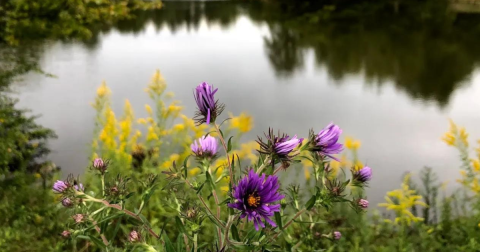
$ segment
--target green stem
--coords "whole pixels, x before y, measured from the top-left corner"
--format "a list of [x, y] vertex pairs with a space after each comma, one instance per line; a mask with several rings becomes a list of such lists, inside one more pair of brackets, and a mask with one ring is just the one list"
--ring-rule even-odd
[[233, 189], [234, 185], [234, 181], [233, 172], [230, 159], [228, 152], [228, 149], [224, 139], [220, 131], [220, 129], [216, 123], [214, 123], [215, 128], [219, 136], [219, 138], [224, 148], [227, 159], [229, 170], [230, 180], [231, 186]]
[[197, 233], [195, 232], [193, 237], [194, 247], [194, 252], [197, 252]]
[[271, 238], [270, 237], [270, 241], [272, 241], [276, 239], [279, 235], [283, 233], [283, 231], [287, 229], [289, 225], [290, 226], [293, 222], [293, 221], [306, 211], [305, 207], [304, 209], [300, 210], [290, 221], [285, 224], [282, 230], [281, 230]]
[[268, 164], [270, 163], [269, 156], [267, 156], [263, 163], [260, 167], [257, 168], [257, 174], [261, 174], [261, 173], [263, 170], [267, 165]]
[[105, 195], [105, 175], [103, 174], [101, 176], [101, 180], [102, 194], [103, 198]]

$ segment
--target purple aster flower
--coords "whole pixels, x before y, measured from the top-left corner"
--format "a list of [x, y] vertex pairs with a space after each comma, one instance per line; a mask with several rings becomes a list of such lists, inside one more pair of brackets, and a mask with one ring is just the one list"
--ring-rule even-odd
[[292, 154], [293, 150], [303, 142], [303, 138], [298, 139], [296, 135], [293, 138], [289, 139], [289, 136], [284, 134], [276, 136], [273, 132], [273, 129], [269, 129], [269, 133], [265, 135], [266, 141], [259, 137], [257, 142], [261, 148], [257, 151], [261, 153], [272, 156], [272, 162], [274, 160], [281, 161], [284, 167], [284, 168], [288, 168], [291, 160], [296, 154]]
[[204, 136], [196, 140], [190, 145], [192, 152], [194, 152], [197, 157], [210, 157], [210, 158], [215, 156], [217, 152], [217, 142], [215, 138], [211, 136]]
[[338, 161], [339, 160], [332, 155], [337, 154], [343, 150], [343, 145], [337, 142], [342, 131], [337, 125], [331, 123], [317, 134], [312, 131], [310, 134], [310, 141], [312, 146], [309, 150], [317, 152], [320, 156], [329, 157], [333, 159]]
[[333, 233], [333, 237], [335, 240], [339, 240], [342, 236], [340, 232], [338, 231], [334, 231]]
[[360, 182], [364, 183], [370, 180], [371, 180], [372, 174], [372, 170], [370, 167], [366, 166], [356, 172], [354, 172], [354, 176], [353, 174], [354, 179]]
[[68, 184], [66, 182], [59, 180], [58, 180], [54, 183], [53, 187], [53, 190], [57, 193], [62, 193], [66, 190], [68, 189]]
[[258, 232], [260, 226], [265, 227], [263, 219], [268, 222], [271, 226], [276, 227], [276, 223], [269, 218], [274, 215], [274, 212], [280, 212], [280, 204], [271, 204], [274, 202], [283, 199], [285, 196], [278, 193], [279, 186], [278, 177], [271, 175], [266, 178], [264, 173], [261, 177], [252, 170], [249, 171], [248, 175], [239, 181], [238, 185], [234, 186], [233, 191], [233, 195], [235, 198], [235, 202], [228, 204], [229, 207], [237, 209], [241, 211], [241, 218], [247, 217], [249, 221], [253, 221], [255, 227]]
[[367, 209], [369, 205], [369, 202], [367, 200], [363, 199], [359, 199], [358, 202], [358, 206], [363, 209]]
[[277, 154], [282, 155], [287, 155], [295, 149], [303, 140], [304, 139], [298, 139], [296, 135], [290, 139], [287, 138], [289, 138], [288, 134], [286, 137], [281, 138], [280, 137], [278, 142], [274, 144], [274, 149]]
[[195, 92], [194, 96], [198, 107], [198, 111], [196, 113], [195, 117], [198, 125], [204, 123], [209, 124], [211, 122], [215, 122], [215, 120], [222, 112], [224, 108], [224, 105], [218, 103], [218, 101], [215, 101], [214, 95], [218, 90], [209, 85], [205, 81], [197, 86]]

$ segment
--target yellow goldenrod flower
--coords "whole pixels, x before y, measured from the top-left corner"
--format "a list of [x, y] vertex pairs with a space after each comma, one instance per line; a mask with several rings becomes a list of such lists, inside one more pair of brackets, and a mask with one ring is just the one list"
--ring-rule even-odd
[[103, 81], [101, 85], [97, 90], [97, 96], [100, 98], [102, 98], [110, 94], [111, 92], [109, 88], [107, 86], [105, 81]]
[[419, 206], [428, 207], [422, 200], [422, 196], [418, 195], [416, 191], [409, 188], [411, 174], [407, 174], [405, 177], [400, 189], [395, 190], [388, 192], [385, 198], [386, 202], [378, 205], [384, 207], [395, 212], [396, 216], [395, 223], [403, 223], [409, 225], [413, 222], [419, 222], [424, 219], [413, 215], [411, 212], [412, 207], [417, 205]]
[[356, 150], [360, 148], [361, 144], [362, 143], [358, 140], [354, 140], [354, 139], [350, 137], [346, 137], [345, 142], [345, 146], [347, 149]]
[[229, 115], [231, 118], [230, 127], [233, 128], [237, 129], [241, 132], [244, 133], [248, 132], [252, 129], [253, 125], [253, 121], [252, 117], [243, 112], [237, 117], [233, 116], [233, 114], [229, 113]]
[[145, 106], [145, 109], [150, 116], [153, 116], [153, 109], [152, 111], [151, 105], [150, 107], [147, 103]]

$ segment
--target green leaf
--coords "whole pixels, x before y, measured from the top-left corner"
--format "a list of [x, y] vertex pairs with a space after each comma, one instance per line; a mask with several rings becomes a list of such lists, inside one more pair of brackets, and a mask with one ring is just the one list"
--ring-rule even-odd
[[103, 249], [107, 248], [106, 247], [106, 245], [99, 239], [91, 235], [89, 235], [90, 241], [91, 241], [97, 246]]
[[232, 149], [232, 144], [231, 139], [232, 141], [233, 136], [231, 136], [228, 141], [227, 148], [227, 153], [229, 153]]
[[184, 234], [187, 234], [186, 230], [183, 223], [182, 223], [181, 219], [177, 216], [176, 215], [175, 220], [176, 224], [179, 231]]
[[233, 239], [237, 241], [240, 241], [240, 239], [236, 225], [232, 225], [231, 227], [231, 231]]
[[165, 248], [166, 252], [176, 252], [176, 251], [167, 234], [164, 234]]
[[179, 234], [177, 238], [177, 242], [176, 240], [177, 246], [177, 251], [185, 251], [184, 246], [184, 244], [183, 235]]
[[188, 171], [187, 162], [188, 164], [188, 159], [189, 159], [191, 155], [190, 155], [186, 157], [183, 164], [184, 172], [184, 177], [187, 178]]
[[313, 195], [308, 201], [305, 206], [307, 210], [308, 210], [312, 209], [315, 204], [316, 200], [316, 195]]
[[209, 172], [207, 170], [206, 174], [206, 178], [208, 183], [209, 183], [213, 190], [215, 189], [215, 184]]
[[276, 223], [280, 229], [281, 231], [283, 228], [282, 220], [281, 216], [279, 212], [275, 212], [275, 217]]

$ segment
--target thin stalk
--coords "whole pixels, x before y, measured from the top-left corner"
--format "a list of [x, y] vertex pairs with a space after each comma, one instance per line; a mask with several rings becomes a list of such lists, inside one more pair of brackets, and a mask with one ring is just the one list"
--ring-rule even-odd
[[[219, 205], [219, 202], [217, 194], [215, 190], [212, 190], [212, 192], [215, 202], [217, 206], [217, 219], [221, 220], [220, 219], [220, 215], [221, 209]], [[219, 246], [222, 247], [223, 247], [222, 239], [221, 234], [221, 228], [219, 227], [217, 227], [217, 231], [219, 239]]]
[[104, 198], [105, 194], [105, 176], [103, 173], [101, 176], [101, 181], [102, 195]]
[[197, 233], [195, 232], [193, 237], [194, 247], [194, 252], [197, 252], [198, 245], [197, 244], [198, 240], [197, 242]]
[[257, 173], [257, 174], [261, 174], [261, 173], [263, 170], [267, 165], [270, 161], [268, 156], [267, 156], [263, 163], [259, 168], [258, 166]]
[[219, 138], [224, 148], [227, 159], [228, 164], [229, 168], [230, 181], [232, 189], [234, 187], [233, 176], [233, 172], [230, 159], [228, 152], [228, 149], [224, 139], [217, 124], [215, 122], [214, 124], [215, 128], [219, 136]]
[[276, 239], [279, 235], [283, 233], [282, 231], [284, 230], [293, 223], [293, 221], [306, 211], [305, 207], [304, 209], [300, 210], [290, 221], [285, 224], [282, 230], [281, 230], [271, 238], [270, 237], [270, 241], [272, 241]]
[[89, 217], [89, 219], [93, 224], [95, 229], [99, 234], [102, 240], [106, 247], [107, 245], [108, 247], [109, 243], [105, 236], [101, 233], [101, 229], [98, 227], [97, 223], [93, 218]]

